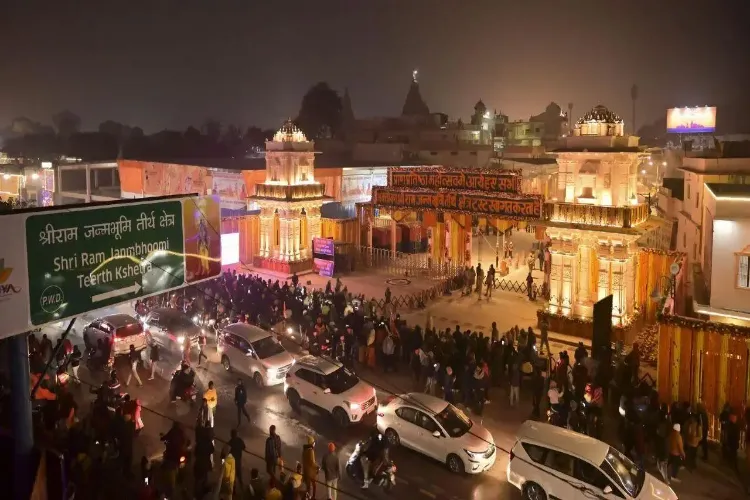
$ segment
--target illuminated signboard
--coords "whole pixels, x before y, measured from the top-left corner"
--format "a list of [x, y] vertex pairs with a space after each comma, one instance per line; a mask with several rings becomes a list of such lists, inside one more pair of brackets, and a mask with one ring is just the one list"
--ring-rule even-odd
[[374, 188], [372, 204], [379, 206], [401, 209], [430, 210], [450, 212], [460, 212], [511, 219], [530, 220], [541, 218], [542, 210], [542, 198], [538, 195], [508, 195], [502, 196], [478, 193], [435, 192], [423, 191], [400, 191], [387, 188]]
[[716, 107], [693, 107], [689, 108], [671, 108], [667, 110], [667, 132], [678, 134], [701, 133], [711, 133], [715, 131], [716, 125]]
[[324, 238], [313, 238], [313, 253], [318, 255], [334, 256], [334, 242], [332, 239]]
[[313, 260], [313, 266], [320, 276], [328, 277], [332, 277], [334, 272], [334, 261], [326, 260], [315, 258]]
[[392, 168], [390, 172], [390, 182], [389, 187], [394, 188], [446, 189], [466, 190], [501, 193], [519, 193], [521, 189], [521, 176], [514, 172], [489, 172], [477, 169], [452, 169], [428, 167], [419, 167], [417, 168]]

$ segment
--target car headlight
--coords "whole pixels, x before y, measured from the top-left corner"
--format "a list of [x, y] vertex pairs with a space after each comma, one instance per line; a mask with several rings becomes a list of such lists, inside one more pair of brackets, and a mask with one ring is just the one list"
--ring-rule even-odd
[[484, 452], [474, 452], [464, 449], [465, 452], [468, 456], [470, 460], [475, 461], [479, 461], [482, 457], [483, 454], [484, 456]]
[[177, 342], [180, 344], [184, 344], [185, 340], [185, 338], [184, 336], [180, 336], [177, 338]]
[[200, 322], [200, 317], [197, 315], [193, 317], [193, 321], [196, 325], [197, 324]]
[[269, 378], [271, 378], [275, 377], [278, 372], [278, 369], [274, 367], [267, 367], [266, 369], [266, 373]]
[[360, 409], [360, 404], [347, 401], [344, 401], [345, 404], [347, 404], [350, 410], [355, 411]]

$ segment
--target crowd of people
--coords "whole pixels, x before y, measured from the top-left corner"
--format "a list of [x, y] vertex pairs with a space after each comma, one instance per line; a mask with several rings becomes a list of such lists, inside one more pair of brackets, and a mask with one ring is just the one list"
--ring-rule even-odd
[[[159, 305], [177, 308], [207, 324], [220, 325], [226, 322], [249, 322], [268, 328], [278, 325], [299, 332], [310, 353], [334, 357], [353, 370], [364, 368], [387, 371], [409, 370], [415, 389], [436, 395], [481, 415], [487, 405], [506, 393], [509, 407], [520, 405], [522, 392], [531, 399], [531, 417], [543, 418], [541, 408], [546, 405], [548, 422], [602, 438], [607, 402], [619, 413], [618, 435], [622, 448], [637, 463], [645, 466], [652, 456], [666, 481], [678, 481], [680, 467], [695, 468], [699, 449], [706, 458], [709, 422], [705, 409], [684, 404], [660, 405], [655, 389], [640, 378], [640, 355], [637, 343], [620, 361], [609, 347], [591, 357], [582, 343], [576, 348], [571, 361], [567, 352], [551, 353], [546, 323], [537, 329], [515, 327], [501, 333], [493, 322], [489, 336], [461, 328], [438, 330], [432, 325], [409, 325], [396, 313], [387, 290], [384, 309], [373, 299], [352, 295], [338, 279], [321, 290], [307, 290], [295, 275], [288, 283], [233, 272], [182, 292], [153, 297], [135, 305], [140, 312]], [[193, 446], [178, 423], [165, 436], [165, 466], [171, 473], [170, 488], [177, 483], [181, 457], [192, 451], [195, 498], [202, 498], [209, 489], [228, 499], [237, 490], [252, 498], [284, 499], [316, 494], [318, 475], [322, 470], [328, 498], [336, 498], [339, 470], [335, 444], [329, 444], [329, 454], [317, 463], [312, 442], [307, 443], [296, 466], [288, 468], [281, 452], [281, 440], [272, 426], [264, 453], [268, 478], [263, 480], [254, 468], [246, 482], [241, 475], [244, 444], [234, 430], [220, 453], [220, 464], [215, 464], [214, 414], [216, 407], [216, 391], [210, 383], [199, 404]], [[92, 472], [91, 442], [104, 443], [99, 460], [114, 460], [127, 476], [133, 467], [133, 441], [142, 425], [139, 401], [128, 398], [118, 403], [112, 416], [110, 398], [121, 385], [114, 370], [102, 388], [84, 427], [77, 419], [77, 405], [66, 384], [54, 391], [45, 379], [39, 385], [36, 397], [54, 401], [43, 421], [49, 433], [64, 434], [74, 479], [84, 485]], [[72, 384], [79, 383], [78, 370], [84, 354], [75, 346], [65, 344], [56, 348], [46, 336], [30, 335], [29, 342], [33, 371], [43, 378], [39, 368], [54, 357], [54, 368], [70, 373]], [[736, 471], [740, 432], [736, 413], [729, 407], [722, 414], [722, 456]], [[243, 416], [247, 395], [241, 379], [234, 390], [239, 424]], [[141, 482], [154, 491], [153, 471], [146, 463], [141, 469]], [[213, 470], [219, 470], [219, 480], [212, 483], [209, 478]], [[184, 361], [191, 362], [189, 350]], [[106, 370], [112, 363], [101, 363]]]

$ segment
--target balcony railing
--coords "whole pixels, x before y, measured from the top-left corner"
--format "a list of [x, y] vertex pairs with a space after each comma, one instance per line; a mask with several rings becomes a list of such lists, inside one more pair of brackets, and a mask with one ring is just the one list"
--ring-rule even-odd
[[543, 219], [551, 222], [555, 222], [619, 228], [631, 228], [643, 223], [648, 217], [649, 213], [648, 204], [618, 207], [550, 202], [544, 203]]

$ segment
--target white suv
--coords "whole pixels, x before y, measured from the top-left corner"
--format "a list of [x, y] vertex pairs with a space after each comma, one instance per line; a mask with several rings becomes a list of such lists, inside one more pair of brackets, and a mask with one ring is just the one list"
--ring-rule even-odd
[[521, 427], [517, 435], [518, 440], [512, 448], [507, 469], [507, 481], [521, 491], [524, 499], [534, 500], [555, 498], [585, 500], [595, 498], [605, 500], [678, 500], [671, 488], [635, 465], [619, 451], [600, 441], [573, 431], [543, 423], [527, 421]]
[[338, 362], [326, 357], [316, 357], [309, 354], [298, 359], [296, 363], [287, 373], [284, 385], [284, 391], [293, 409], [299, 411], [303, 403], [316, 406], [330, 413], [339, 426], [344, 426], [362, 421], [364, 416], [374, 411], [377, 407], [376, 391], [373, 387], [364, 382]]

